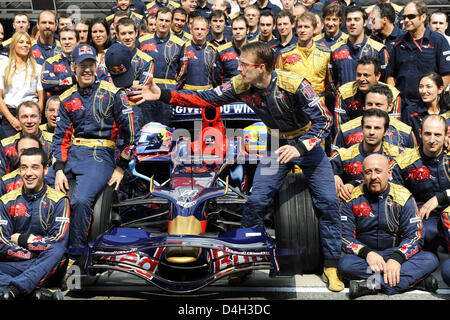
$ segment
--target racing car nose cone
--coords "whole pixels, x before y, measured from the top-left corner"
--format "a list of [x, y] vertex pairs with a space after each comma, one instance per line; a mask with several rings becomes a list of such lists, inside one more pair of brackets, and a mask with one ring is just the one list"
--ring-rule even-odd
[[[171, 235], [196, 235], [201, 234], [203, 230], [201, 222], [193, 216], [186, 217], [178, 216], [171, 221], [168, 232]], [[182, 264], [196, 261], [200, 254], [201, 248], [187, 246], [185, 247], [181, 246], [177, 247], [166, 247], [166, 260], [169, 262]]]

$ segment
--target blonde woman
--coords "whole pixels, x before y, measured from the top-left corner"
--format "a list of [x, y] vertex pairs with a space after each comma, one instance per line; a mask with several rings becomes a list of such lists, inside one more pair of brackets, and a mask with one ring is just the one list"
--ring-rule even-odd
[[16, 117], [16, 109], [22, 102], [31, 100], [37, 102], [42, 112], [45, 95], [40, 81], [41, 67], [34, 59], [31, 50], [31, 38], [26, 32], [16, 32], [12, 37], [10, 46], [9, 59], [0, 61], [0, 111], [3, 116], [1, 124], [6, 137], [12, 135], [21, 130], [20, 122]]

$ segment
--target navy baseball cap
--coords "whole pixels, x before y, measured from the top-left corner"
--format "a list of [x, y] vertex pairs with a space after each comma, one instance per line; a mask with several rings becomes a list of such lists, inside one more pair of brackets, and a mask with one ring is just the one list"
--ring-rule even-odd
[[77, 46], [76, 46], [72, 53], [72, 61], [77, 64], [79, 64], [83, 61], [87, 59], [91, 59], [96, 60], [96, 53], [95, 49], [91, 46], [86, 44], [81, 44]]
[[105, 64], [110, 74], [114, 84], [116, 87], [125, 88], [131, 87], [133, 83], [134, 77], [134, 73], [132, 69], [131, 63], [132, 59], [132, 53], [130, 49], [126, 46], [120, 43], [115, 43], [107, 49], [105, 56]]

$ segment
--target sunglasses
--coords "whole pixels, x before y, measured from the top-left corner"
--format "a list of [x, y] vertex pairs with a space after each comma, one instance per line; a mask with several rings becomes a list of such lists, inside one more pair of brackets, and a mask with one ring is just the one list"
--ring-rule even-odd
[[412, 20], [416, 18], [417, 16], [418, 18], [418, 14], [408, 14], [406, 15], [402, 15], [402, 19], [404, 20], [409, 19], [407, 20]]

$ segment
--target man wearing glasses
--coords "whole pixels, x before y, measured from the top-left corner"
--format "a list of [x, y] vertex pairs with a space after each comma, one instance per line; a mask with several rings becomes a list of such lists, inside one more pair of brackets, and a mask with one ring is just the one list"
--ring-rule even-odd
[[[331, 165], [319, 142], [329, 134], [332, 118], [318, 95], [307, 80], [295, 73], [273, 68], [274, 53], [269, 45], [259, 42], [250, 42], [243, 47], [238, 62], [238, 70], [240, 74], [213, 90], [199, 91], [172, 91], [159, 89], [154, 83], [134, 93], [139, 104], [147, 100], [160, 100], [166, 103], [183, 106], [212, 108], [238, 101], [248, 104], [268, 128], [269, 138], [266, 157], [258, 165], [254, 176], [252, 193], [243, 210], [242, 227], [264, 227], [264, 216], [275, 194], [281, 186], [285, 177], [295, 164], [301, 167], [310, 187], [313, 202], [318, 211], [320, 232], [324, 257], [324, 270], [323, 277], [331, 291], [342, 291], [345, 285], [339, 280], [337, 273], [337, 265], [340, 255], [341, 230], [340, 225], [339, 204], [336, 194], [329, 191], [334, 189], [334, 180]], [[271, 139], [277, 139], [280, 146], [277, 150], [271, 150]]]
[[438, 33], [431, 31], [429, 27], [425, 25], [428, 11], [426, 4], [422, 1], [412, 1], [405, 6], [402, 17], [406, 32], [394, 46], [387, 69], [387, 83], [399, 89], [406, 108], [410, 105], [420, 100], [418, 89], [420, 79], [425, 73], [433, 71], [441, 75], [444, 81], [444, 88], [450, 83], [450, 47], [444, 36]]

